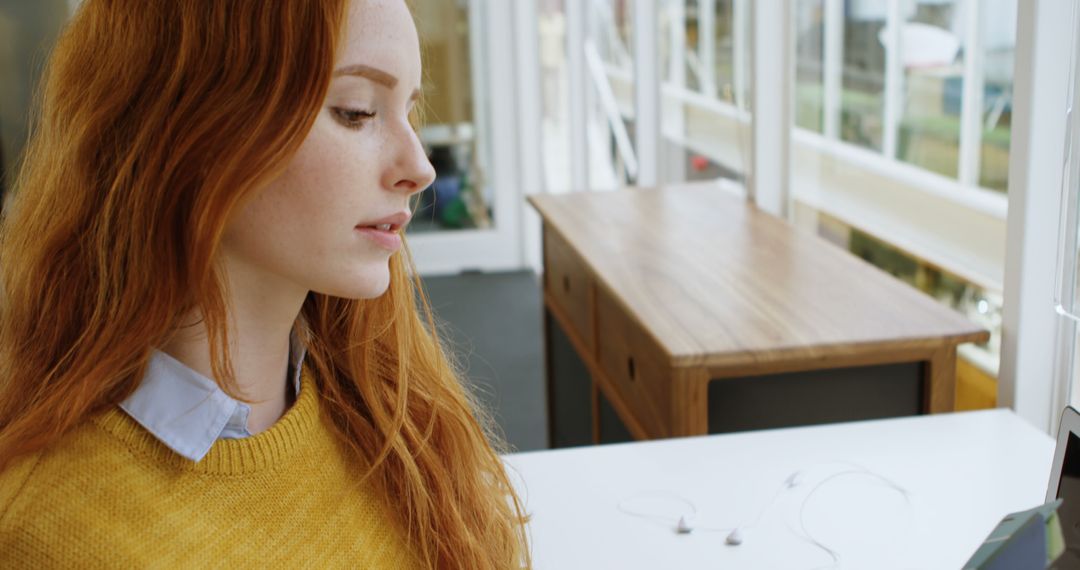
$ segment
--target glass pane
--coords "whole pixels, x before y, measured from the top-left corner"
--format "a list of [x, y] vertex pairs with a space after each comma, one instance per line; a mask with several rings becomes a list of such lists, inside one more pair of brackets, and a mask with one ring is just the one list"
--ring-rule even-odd
[[[589, 177], [588, 189], [612, 189], [618, 186], [617, 166], [619, 159], [618, 151], [613, 141], [613, 123], [631, 127], [626, 119], [633, 107], [632, 64], [629, 40], [629, 3], [611, 0], [587, 0], [583, 7], [586, 50], [598, 56], [600, 67], [590, 65], [590, 57], [584, 57], [585, 91], [584, 101], [572, 101], [585, 106], [587, 148], [585, 155]], [[560, 193], [585, 189], [573, 186], [571, 170], [571, 138], [574, 134], [570, 120], [571, 106], [567, 51], [568, 17], [566, 0], [538, 0], [538, 26], [542, 112], [543, 157], [546, 191]], [[610, 100], [599, 96], [601, 91], [611, 94]]]
[[[1063, 181], [1059, 227], [1057, 260], [1054, 298], [1057, 312], [1074, 321], [1062, 329], [1071, 331], [1071, 343], [1061, 345], [1064, 353], [1058, 355], [1055, 372], [1067, 385], [1067, 404], [1080, 408], [1080, 328], [1080, 311], [1078, 307], [1080, 296], [1080, 212], [1077, 205], [1080, 195], [1080, 120], [1076, 110], [1080, 108], [1080, 56], [1074, 49], [1070, 54], [1069, 92], [1063, 110], [1070, 110], [1066, 127], [1066, 150], [1063, 167]], [[1073, 27], [1071, 42], [1076, 47], [1080, 28]]]
[[687, 69], [687, 54], [690, 38], [688, 31], [690, 24], [688, 8], [686, 0], [659, 0], [657, 4], [658, 16], [658, 37], [659, 65], [658, 74], [663, 83], [676, 84], [680, 87], [686, 87], [688, 78]]
[[980, 0], [985, 85], [984, 89], [982, 118], [983, 132], [979, 178], [979, 186], [1003, 192], [1007, 189], [1009, 154], [1011, 135], [1011, 112], [1018, 0]]
[[1054, 294], [1055, 303], [1059, 312], [1080, 322], [1080, 255], [1080, 128], [1080, 115], [1076, 114], [1080, 103], [1080, 55], [1073, 53], [1070, 57], [1070, 88], [1065, 108], [1070, 110], [1068, 117], [1066, 148], [1063, 164], [1063, 174], [1060, 212], [1058, 222], [1059, 227], [1058, 246]]
[[734, 0], [685, 0], [685, 22], [686, 36], [685, 75], [687, 88], [729, 102], [734, 102], [735, 76]]
[[595, 42], [604, 62], [611, 64], [622, 70], [630, 71], [633, 67], [632, 50], [632, 39], [631, 0], [590, 0], [589, 5], [589, 13], [586, 20], [591, 24], [587, 30], [587, 36]]
[[546, 192], [562, 193], [571, 190], [570, 167], [569, 92], [567, 83], [566, 16], [564, 0], [541, 0], [538, 4], [538, 29], [542, 110], [542, 142]]
[[492, 227], [492, 188], [487, 181], [488, 161], [484, 141], [488, 139], [484, 117], [476, 117], [475, 110], [485, 108], [473, 98], [483, 93], [484, 69], [474, 69], [474, 65], [482, 61], [483, 30], [474, 30], [473, 26], [482, 20], [469, 9], [481, 10], [483, 4], [476, 2], [452, 2], [445, 0], [417, 0], [411, 3], [418, 29], [424, 61], [424, 123], [421, 136], [436, 172], [436, 181], [421, 194], [415, 216], [407, 231], [414, 233], [429, 231]]
[[589, 190], [612, 189], [631, 182], [627, 168], [629, 158], [635, 156], [633, 113], [634, 105], [634, 78], [632, 24], [632, 0], [589, 0], [586, 12], [586, 50], [597, 50], [603, 65], [601, 70], [586, 62], [586, 123], [588, 158]]
[[[751, 138], [749, 113], [736, 111], [734, 107], [741, 104], [743, 111], [748, 107], [749, 89], [750, 3], [727, 0], [662, 0], [658, 5], [659, 25], [658, 52], [664, 86], [661, 103], [663, 143], [659, 149], [664, 181], [668, 183], [724, 178], [741, 183], [745, 175], [748, 148]], [[702, 104], [699, 98], [689, 96], [692, 90], [723, 103], [728, 112], [717, 112], [715, 106]], [[737, 101], [736, 94], [740, 88], [743, 96]], [[748, 12], [742, 15], [736, 11], [743, 8]]]
[[881, 150], [883, 139], [883, 124], [886, 52], [879, 37], [886, 24], [887, 0], [852, 0], [847, 2], [844, 17], [843, 58], [840, 139], [867, 148]]
[[943, 175], [955, 178], [958, 172], [961, 113], [964, 77], [964, 58], [961, 49], [964, 36], [964, 0], [945, 0], [928, 3], [916, 3], [913, 12], [904, 23], [900, 31], [903, 56], [905, 103], [900, 120], [897, 143], [897, 159]]
[[965, 349], [962, 358], [985, 374], [993, 377], [997, 376], [1001, 345], [1003, 296], [1000, 291], [989, 290], [967, 281], [843, 223], [839, 220], [826, 215], [820, 215], [819, 233], [844, 246], [854, 254], [957, 311], [976, 324], [990, 331], [991, 335], [988, 341], [972, 345], [970, 350]]
[[696, 0], [685, 0], [685, 38], [684, 73], [686, 88], [695, 91], [701, 91], [701, 83], [702, 77], [700, 52], [701, 48], [700, 35], [700, 2]]
[[662, 83], [660, 94], [660, 113], [661, 143], [658, 147], [661, 182], [674, 183], [685, 181], [687, 176], [687, 162], [685, 144], [686, 135], [683, 93], [689, 89], [689, 80], [693, 78], [693, 71], [688, 69], [689, 36], [688, 28], [692, 25], [686, 0], [661, 0], [657, 3], [658, 17], [658, 33], [657, 44], [659, 68], [658, 73]]
[[[734, 29], [736, 25], [734, 5], [734, 0], [715, 0], [714, 5], [714, 24], [715, 28], [714, 39], [714, 79], [716, 87], [716, 94], [720, 100], [732, 103], [736, 103], [736, 82], [735, 65], [736, 57]], [[740, 22], [745, 25], [743, 37], [745, 46], [749, 43], [744, 38], [749, 38], [749, 17], [742, 17]], [[744, 88], [744, 96], [748, 88]], [[743, 97], [744, 102], [749, 98]], [[742, 5], [749, 6], [748, 2]]]
[[795, 101], [794, 120], [797, 127], [823, 133], [824, 65], [824, 0], [799, 0], [794, 4], [795, 14], [794, 30], [796, 40]]
[[1065, 349], [1065, 355], [1058, 355], [1057, 372], [1068, 384], [1068, 404], [1080, 408], [1080, 329], [1077, 325], [1080, 320], [1080, 210], [1077, 203], [1080, 196], [1080, 133], [1077, 129], [1080, 123], [1075, 112], [1080, 101], [1080, 72], [1077, 54], [1072, 54], [1071, 92], [1068, 105], [1073, 111], [1068, 124], [1063, 177], [1063, 188], [1060, 217], [1058, 221], [1060, 230], [1054, 292], [1055, 309], [1065, 318], [1072, 319], [1071, 331], [1073, 344]]

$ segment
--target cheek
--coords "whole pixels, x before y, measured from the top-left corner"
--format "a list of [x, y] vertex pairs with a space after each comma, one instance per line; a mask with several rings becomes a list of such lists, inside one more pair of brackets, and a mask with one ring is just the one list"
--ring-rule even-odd
[[309, 218], [316, 218], [344, 205], [337, 202], [346, 201], [354, 195], [349, 180], [357, 174], [350, 171], [343, 149], [324, 136], [315, 136], [314, 132], [301, 146], [280, 178], [271, 185], [264, 194], [288, 215]]
[[[319, 121], [280, 176], [258, 192], [241, 209], [227, 227], [223, 245], [227, 257], [262, 273], [286, 277], [313, 290], [352, 297], [365, 296], [377, 293], [386, 271], [386, 255], [359, 239], [354, 231], [355, 225], [380, 209], [378, 175], [372, 164], [377, 163], [377, 149], [363, 149], [364, 138], [334, 125], [319, 125]], [[352, 291], [353, 285], [369, 282], [359, 290]], [[365, 155], [372, 159], [356, 159]]]
[[329, 129], [318, 123], [280, 176], [259, 192], [243, 209], [237, 218], [238, 226], [281, 240], [318, 246], [318, 237], [329, 232], [348, 231], [363, 215], [362, 207], [365, 200], [365, 189], [373, 186], [372, 173], [365, 171], [364, 164], [349, 158], [356, 155], [356, 141], [342, 140]]

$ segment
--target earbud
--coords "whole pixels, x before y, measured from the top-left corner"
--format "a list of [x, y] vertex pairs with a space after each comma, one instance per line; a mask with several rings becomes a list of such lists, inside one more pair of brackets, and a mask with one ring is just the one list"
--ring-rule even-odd
[[689, 534], [693, 529], [686, 520], [686, 518], [681, 516], [679, 519], [676, 529], [678, 534]]
[[741, 544], [743, 540], [742, 534], [739, 528], [735, 528], [726, 538], [725, 541], [726, 544], [734, 546]]

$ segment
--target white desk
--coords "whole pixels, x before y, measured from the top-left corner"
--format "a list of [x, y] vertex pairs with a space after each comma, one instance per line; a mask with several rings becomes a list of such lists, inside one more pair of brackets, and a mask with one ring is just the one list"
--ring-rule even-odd
[[[512, 454], [505, 457], [513, 480], [533, 518], [530, 529], [535, 566], [539, 570], [595, 569], [810, 568], [960, 568], [1004, 514], [1043, 504], [1055, 441], [1005, 409], [971, 412]], [[721, 528], [751, 525], [768, 504], [756, 527], [745, 531], [742, 546], [724, 545], [725, 533], [699, 531], [681, 535], [659, 519], [686, 509], [676, 500], [642, 498], [641, 491], [665, 491], [692, 501], [697, 507], [696, 525]], [[840, 475], [814, 488], [827, 477], [850, 468], [835, 461], [852, 461], [908, 490], [908, 498], [869, 475]], [[800, 514], [810, 534], [840, 555], [837, 565], [826, 552], [800, 536]], [[631, 510], [647, 507], [660, 518], [642, 519], [619, 512], [619, 503]], [[801, 469], [802, 484], [781, 492], [785, 478]]]

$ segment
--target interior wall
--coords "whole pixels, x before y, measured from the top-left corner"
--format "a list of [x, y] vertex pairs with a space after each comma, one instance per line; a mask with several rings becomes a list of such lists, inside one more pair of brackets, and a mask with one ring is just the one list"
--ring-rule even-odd
[[0, 153], [3, 157], [4, 189], [9, 188], [18, 157], [25, 145], [28, 129], [28, 119], [33, 95], [49, 51], [68, 16], [69, 8], [67, 0], [0, 0]]

